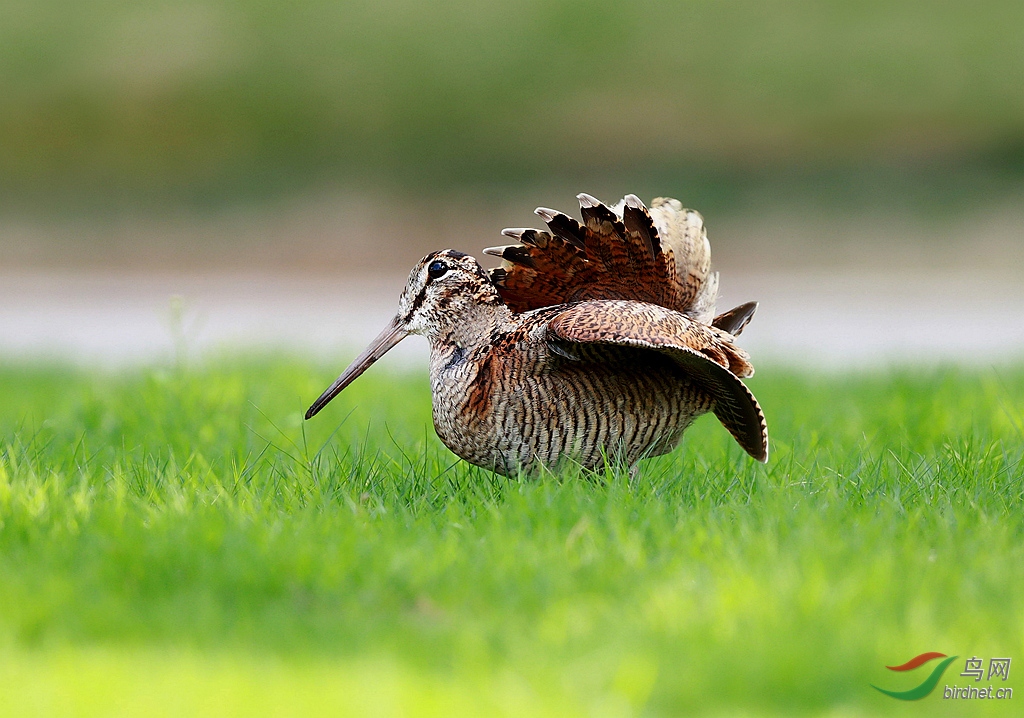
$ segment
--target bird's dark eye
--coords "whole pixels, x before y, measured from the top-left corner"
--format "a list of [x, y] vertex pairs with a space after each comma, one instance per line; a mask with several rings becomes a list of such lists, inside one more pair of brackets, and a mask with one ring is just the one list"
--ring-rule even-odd
[[428, 275], [429, 279], [434, 280], [439, 278], [448, 272], [450, 268], [445, 262], [438, 260], [434, 260], [428, 267]]

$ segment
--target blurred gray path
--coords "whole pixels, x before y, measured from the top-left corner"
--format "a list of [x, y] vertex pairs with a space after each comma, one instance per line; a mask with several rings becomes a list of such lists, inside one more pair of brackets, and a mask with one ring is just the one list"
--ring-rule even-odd
[[[392, 275], [331, 278], [253, 273], [233, 274], [198, 274], [21, 272], [0, 275], [0, 358], [53, 359], [111, 366], [166, 360], [182, 350], [192, 355], [241, 348], [288, 351], [336, 361], [339, 369], [380, 330], [393, 313], [405, 276]], [[750, 299], [760, 300], [760, 309], [741, 339], [757, 363], [772, 360], [823, 368], [865, 367], [894, 363], [929, 364], [946, 361], [974, 364], [1000, 363], [1024, 357], [1024, 284], [1009, 271], [1005, 276], [966, 277], [952, 270], [894, 274], [876, 271], [862, 276], [820, 270], [784, 271], [757, 273], [723, 272], [721, 310]], [[391, 367], [424, 366], [426, 341], [411, 337], [381, 363]]]

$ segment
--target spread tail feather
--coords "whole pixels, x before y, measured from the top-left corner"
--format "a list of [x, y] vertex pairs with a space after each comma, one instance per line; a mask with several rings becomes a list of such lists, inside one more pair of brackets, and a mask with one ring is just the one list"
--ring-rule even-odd
[[535, 213], [545, 221], [548, 230], [506, 229], [502, 233], [522, 244], [490, 248], [486, 252], [506, 260], [501, 268], [490, 274], [504, 300], [515, 312], [590, 299], [629, 299], [657, 304], [706, 322], [713, 316], [717, 292], [717, 274], [709, 275], [710, 247], [700, 214], [683, 208], [677, 200], [658, 198], [649, 210], [635, 195], [629, 195], [612, 208], [588, 194], [578, 195], [583, 223], [555, 210], [539, 207]]

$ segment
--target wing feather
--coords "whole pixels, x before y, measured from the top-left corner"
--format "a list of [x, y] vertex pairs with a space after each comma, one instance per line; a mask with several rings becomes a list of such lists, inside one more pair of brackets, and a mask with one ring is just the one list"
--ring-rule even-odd
[[[673, 359], [693, 380], [695, 385], [710, 395], [714, 401], [713, 412], [744, 450], [759, 461], [766, 462], [768, 455], [768, 438], [766, 421], [755, 397], [738, 377], [753, 374], [747, 355], [732, 342], [732, 336], [722, 330], [693, 321], [683, 314], [660, 306], [632, 301], [589, 301], [572, 306], [552, 317], [547, 325], [549, 343], [592, 344], [641, 348], [659, 352]], [[563, 348], [558, 353], [567, 357], [573, 354]]]

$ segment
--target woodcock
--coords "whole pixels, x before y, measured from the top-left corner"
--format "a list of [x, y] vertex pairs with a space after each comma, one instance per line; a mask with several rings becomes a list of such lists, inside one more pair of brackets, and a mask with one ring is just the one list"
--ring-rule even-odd
[[502, 257], [504, 265], [487, 273], [473, 257], [450, 249], [428, 254], [413, 269], [399, 301], [398, 313], [374, 341], [311, 406], [305, 417], [311, 418], [380, 357], [408, 334], [424, 334], [430, 343], [430, 374], [435, 429], [445, 445], [466, 461], [506, 475], [571, 461], [591, 470], [617, 459], [633, 468], [640, 459], [671, 452], [695, 417], [712, 411], [745, 451], [759, 461], [768, 461], [767, 427], [758, 403], [740, 378], [754, 374], [748, 355], [734, 342], [758, 306], [750, 302], [715, 317], [719, 275], [710, 272], [710, 247], [701, 216], [673, 199], [656, 198], [649, 209], [633, 194], [610, 208], [587, 194], [579, 194], [583, 223], [545, 207], [536, 210], [548, 229], [506, 229], [501, 233], [519, 244], [485, 249], [483, 253]]

